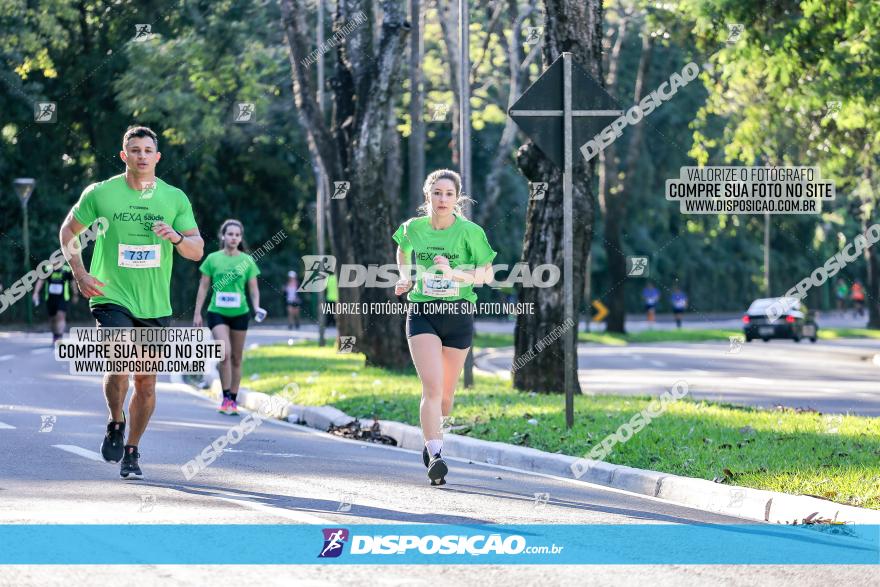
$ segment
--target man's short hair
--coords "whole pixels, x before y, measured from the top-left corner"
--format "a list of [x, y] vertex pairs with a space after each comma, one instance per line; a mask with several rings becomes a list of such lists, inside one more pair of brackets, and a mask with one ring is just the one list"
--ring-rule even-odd
[[156, 132], [145, 126], [130, 126], [126, 131], [123, 137], [122, 145], [124, 150], [130, 138], [139, 138], [148, 137], [153, 140], [157, 150], [158, 150], [158, 138]]

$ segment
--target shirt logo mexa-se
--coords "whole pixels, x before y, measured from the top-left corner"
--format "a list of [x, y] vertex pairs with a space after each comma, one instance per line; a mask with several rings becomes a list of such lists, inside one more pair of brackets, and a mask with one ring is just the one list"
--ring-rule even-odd
[[148, 212], [144, 214], [137, 212], [118, 212], [113, 214], [113, 221], [118, 222], [141, 224], [144, 230], [148, 232], [151, 231], [154, 222], [164, 221], [164, 216], [160, 214], [153, 214]]

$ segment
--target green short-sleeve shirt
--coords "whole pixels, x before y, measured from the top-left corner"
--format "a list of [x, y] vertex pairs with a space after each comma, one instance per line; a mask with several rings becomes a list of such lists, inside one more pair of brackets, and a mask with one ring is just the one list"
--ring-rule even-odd
[[[448, 229], [438, 230], [432, 227], [428, 215], [412, 218], [401, 224], [392, 237], [405, 253], [414, 252], [416, 263], [425, 270], [434, 265], [433, 258], [438, 255], [446, 257], [453, 269], [463, 265], [469, 270], [490, 264], [497, 254], [490, 246], [484, 230], [478, 225], [456, 214], [454, 223]], [[477, 297], [472, 285], [432, 276], [440, 275], [439, 271], [429, 273], [425, 271], [422, 279], [418, 280], [408, 295], [408, 300], [414, 302], [440, 299], [449, 301], [462, 299], [476, 303]]]
[[135, 317], [144, 318], [166, 317], [172, 314], [170, 299], [170, 285], [175, 247], [169, 241], [161, 238], [152, 231], [153, 222], [164, 222], [181, 232], [197, 228], [190, 201], [183, 191], [157, 178], [154, 190], [134, 190], [126, 183], [124, 173], [107, 180], [87, 186], [72, 211], [75, 220], [88, 227], [99, 218], [106, 218], [108, 226], [106, 233], [97, 237], [89, 271], [91, 275], [104, 283], [103, 295], [90, 298], [90, 305], [113, 303], [127, 308]]
[[246, 285], [249, 280], [259, 275], [260, 271], [250, 254], [242, 253], [235, 255], [227, 255], [221, 250], [210, 254], [205, 258], [200, 267], [200, 271], [212, 279], [211, 300], [208, 310], [225, 316], [239, 316], [246, 313], [250, 310], [246, 295]]

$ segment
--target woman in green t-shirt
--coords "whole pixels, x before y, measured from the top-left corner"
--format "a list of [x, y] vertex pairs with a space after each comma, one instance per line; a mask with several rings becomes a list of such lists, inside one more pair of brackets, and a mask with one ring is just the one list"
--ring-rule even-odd
[[[444, 484], [448, 469], [441, 456], [442, 442], [442, 419], [451, 413], [456, 385], [472, 342], [476, 296], [472, 288], [493, 281], [494, 275], [491, 263], [497, 253], [491, 247], [482, 228], [464, 217], [461, 206], [469, 198], [461, 193], [461, 178], [456, 172], [443, 168], [429, 174], [423, 186], [424, 202], [419, 210], [422, 215], [406, 220], [392, 236], [397, 245], [397, 262], [401, 277], [394, 288], [397, 295], [408, 292], [409, 307], [406, 322], [406, 332], [412, 357], [422, 384], [420, 419], [425, 443], [423, 458], [432, 485]], [[416, 264], [414, 269], [410, 261], [414, 254]], [[415, 269], [415, 283], [410, 279]]]
[[207, 313], [207, 325], [211, 330], [215, 340], [224, 342], [226, 350], [225, 359], [218, 364], [223, 392], [223, 400], [218, 412], [237, 416], [237, 395], [241, 378], [241, 366], [250, 310], [245, 292], [246, 285], [256, 312], [256, 320], [261, 322], [267, 313], [259, 306], [260, 298], [257, 276], [261, 273], [252, 257], [245, 252], [246, 248], [243, 238], [243, 225], [239, 220], [228, 219], [221, 226], [219, 233], [221, 249], [206, 256], [200, 267], [202, 275], [196, 299], [193, 321], [195, 327], [203, 326], [201, 312], [210, 288], [211, 298]]

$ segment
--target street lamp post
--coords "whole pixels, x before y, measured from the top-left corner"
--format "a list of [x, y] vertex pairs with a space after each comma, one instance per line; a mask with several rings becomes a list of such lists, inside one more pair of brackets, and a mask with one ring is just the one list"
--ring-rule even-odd
[[[13, 181], [14, 189], [21, 203], [23, 216], [22, 225], [22, 230], [24, 249], [24, 258], [23, 267], [26, 275], [30, 270], [30, 253], [27, 206], [29, 200], [34, 190], [36, 182], [34, 178], [18, 178]], [[27, 296], [26, 305], [27, 322], [29, 326], [32, 324], [32, 303], [31, 296]]]

